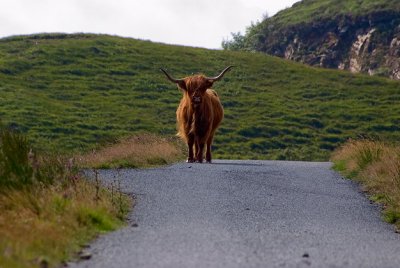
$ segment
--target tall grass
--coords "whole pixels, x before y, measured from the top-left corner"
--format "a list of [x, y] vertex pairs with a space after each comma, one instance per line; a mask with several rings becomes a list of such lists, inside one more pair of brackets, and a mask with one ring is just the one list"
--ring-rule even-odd
[[364, 188], [371, 196], [372, 200], [382, 203], [384, 207], [383, 213], [385, 220], [391, 223], [395, 223], [398, 228], [400, 228], [400, 146], [394, 144], [370, 140], [351, 140], [336, 150], [332, 156], [332, 160], [334, 163], [334, 168], [346, 176], [361, 182]]
[[119, 140], [118, 142], [104, 146], [97, 150], [92, 150], [91, 152], [78, 156], [79, 165], [85, 168], [135, 168], [150, 167], [168, 164], [184, 159], [183, 149], [184, 151], [184, 145], [176, 139], [169, 139], [160, 137], [153, 134], [142, 134]]
[[98, 233], [112, 230], [122, 225], [125, 216], [130, 206], [130, 199], [118, 192], [119, 199], [114, 198], [115, 193], [103, 187], [98, 183], [87, 180], [80, 175], [71, 161], [66, 161], [63, 157], [51, 155], [44, 156], [35, 153], [23, 135], [1, 128], [0, 133], [0, 267], [42, 267], [55, 266], [69, 259], [81, 246]]

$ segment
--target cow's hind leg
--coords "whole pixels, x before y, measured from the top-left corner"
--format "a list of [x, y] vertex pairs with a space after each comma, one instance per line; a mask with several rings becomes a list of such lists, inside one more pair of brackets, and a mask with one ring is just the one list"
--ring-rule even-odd
[[212, 161], [211, 146], [213, 139], [213, 135], [210, 135], [210, 136], [207, 141], [206, 154], [206, 161], [207, 163], [211, 163]]
[[187, 139], [188, 149], [188, 157], [186, 162], [189, 163], [195, 162], [194, 161], [194, 155], [193, 151], [194, 141], [194, 135], [188, 135], [188, 141]]

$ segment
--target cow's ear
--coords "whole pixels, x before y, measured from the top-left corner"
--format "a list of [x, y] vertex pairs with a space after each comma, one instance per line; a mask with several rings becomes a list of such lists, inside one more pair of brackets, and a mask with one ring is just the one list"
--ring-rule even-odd
[[183, 80], [182, 80], [177, 83], [177, 84], [179, 88], [185, 91], [187, 91], [186, 82]]

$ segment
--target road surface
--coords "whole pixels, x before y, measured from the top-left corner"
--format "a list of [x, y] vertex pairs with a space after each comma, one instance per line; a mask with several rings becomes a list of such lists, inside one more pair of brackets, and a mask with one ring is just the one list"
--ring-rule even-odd
[[[221, 160], [211, 164], [190, 164], [182, 163], [162, 168], [143, 170], [122, 170], [119, 175], [123, 191], [134, 194], [138, 202], [130, 218], [129, 227], [100, 237], [87, 249], [93, 254], [90, 260], [71, 263], [72, 267], [270, 267], [400, 267], [400, 236], [394, 232], [394, 227], [381, 221], [380, 209], [377, 205], [371, 204], [355, 183], [345, 179], [331, 169], [331, 163], [271, 161], [229, 161]], [[100, 172], [103, 182], [111, 182], [117, 172], [111, 170]]]

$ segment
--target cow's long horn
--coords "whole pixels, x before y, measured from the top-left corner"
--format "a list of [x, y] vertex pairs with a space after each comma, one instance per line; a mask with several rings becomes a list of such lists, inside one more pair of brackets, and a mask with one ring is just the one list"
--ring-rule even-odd
[[161, 71], [165, 74], [168, 79], [169, 80], [174, 83], [177, 83], [178, 84], [184, 81], [183, 79], [176, 79], [170, 76], [164, 69], [160, 68]]
[[214, 82], [219, 80], [223, 77], [225, 73], [231, 69], [231, 68], [235, 66], [229, 66], [225, 68], [218, 76], [214, 77], [207, 77], [207, 79], [212, 81]]

